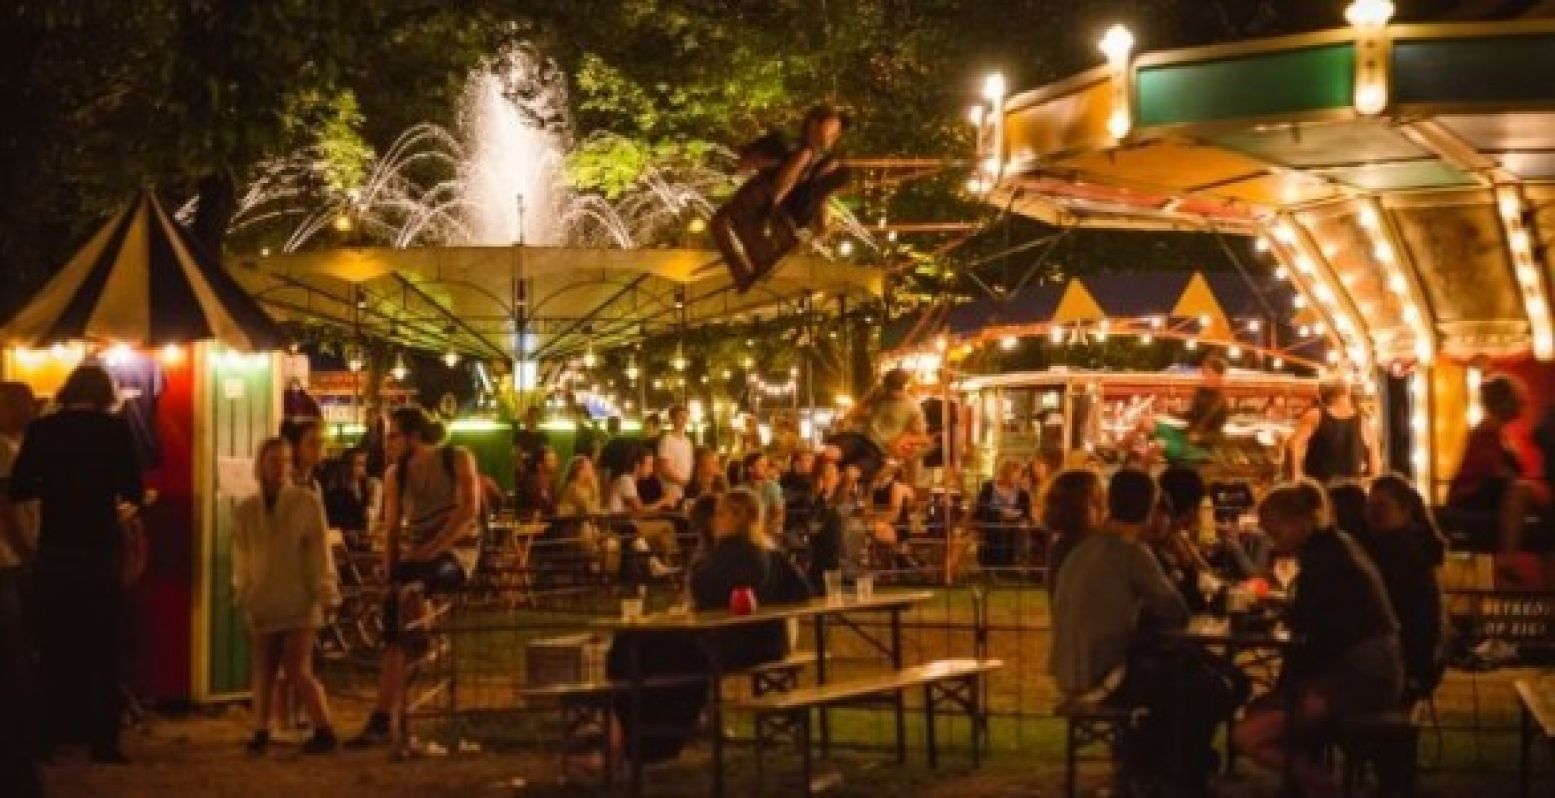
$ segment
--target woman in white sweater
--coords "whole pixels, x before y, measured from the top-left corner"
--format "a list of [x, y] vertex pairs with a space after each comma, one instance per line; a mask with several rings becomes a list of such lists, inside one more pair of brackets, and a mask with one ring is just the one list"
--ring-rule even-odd
[[317, 630], [325, 624], [326, 611], [340, 602], [337, 576], [329, 550], [324, 510], [320, 498], [312, 491], [294, 484], [290, 477], [292, 458], [289, 444], [282, 438], [270, 438], [261, 444], [254, 464], [261, 491], [238, 504], [234, 514], [232, 569], [235, 601], [251, 631], [253, 706], [256, 729], [247, 746], [251, 754], [263, 754], [269, 743], [273, 689], [282, 666], [306, 704], [315, 734], [303, 747], [304, 753], [328, 753], [337, 745], [323, 688], [312, 673], [312, 654]]

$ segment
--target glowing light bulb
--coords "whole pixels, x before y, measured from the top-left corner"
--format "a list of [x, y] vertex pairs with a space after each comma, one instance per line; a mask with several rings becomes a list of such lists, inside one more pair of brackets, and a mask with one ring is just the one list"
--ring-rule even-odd
[[337, 231], [343, 233], [349, 232], [354, 228], [354, 223], [350, 215], [345, 213], [341, 213], [335, 217], [332, 223], [332, 227]]
[[1098, 48], [1113, 66], [1119, 66], [1127, 60], [1135, 44], [1135, 37], [1126, 27], [1120, 24], [1116, 24], [1108, 28], [1098, 43]]
[[995, 103], [1001, 102], [1006, 95], [1007, 87], [1004, 76], [999, 72], [993, 72], [985, 76], [982, 88], [982, 96], [990, 102]]
[[1006, 351], [1010, 351], [1016, 349], [1019, 343], [1019, 339], [1015, 336], [1011, 335], [1012, 336], [1005, 336], [1001, 339], [1000, 344], [1001, 348]]
[[1065, 335], [1065, 331], [1062, 325], [1054, 325], [1049, 331], [1049, 338], [1051, 343], [1055, 344], [1059, 344], [1063, 343]]
[[986, 114], [986, 107], [980, 104], [971, 106], [968, 112], [968, 122], [975, 128], [981, 128], [985, 120]]
[[409, 371], [404, 360], [402, 353], [396, 353], [394, 364], [390, 370], [391, 376], [397, 381], [404, 381]]
[[582, 359], [582, 363], [585, 369], [593, 369], [597, 364], [597, 357], [591, 347], [585, 353]]
[[444, 354], [443, 359], [444, 364], [449, 368], [453, 368], [457, 366], [460, 361], [460, 356], [458, 352], [451, 349]]
[[1354, 27], [1366, 29], [1383, 27], [1390, 21], [1395, 12], [1395, 5], [1389, 0], [1355, 0], [1345, 9], [1345, 18]]
[[692, 234], [701, 234], [707, 230], [707, 221], [701, 217], [694, 217], [687, 223], [687, 231]]

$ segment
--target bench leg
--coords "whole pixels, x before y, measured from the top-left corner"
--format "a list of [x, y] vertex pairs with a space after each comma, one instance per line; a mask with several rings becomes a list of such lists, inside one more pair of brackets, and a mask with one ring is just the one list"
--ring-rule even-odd
[[812, 769], [811, 746], [812, 713], [807, 709], [801, 710], [802, 718], [799, 724], [799, 739], [801, 751], [801, 777], [803, 781], [802, 794], [807, 797], [813, 795], [812, 788]]
[[1077, 734], [1076, 721], [1072, 719], [1067, 719], [1066, 728], [1065, 773], [1065, 795], [1069, 798], [1073, 798], [1076, 794], [1076, 754]]
[[924, 691], [924, 701], [925, 727], [924, 732], [928, 764], [931, 769], [937, 769], [937, 745], [935, 723], [935, 700], [933, 684], [926, 684]]
[[983, 748], [987, 743], [987, 720], [982, 698], [982, 677], [975, 675], [968, 678], [966, 686], [971, 706], [971, 735], [972, 757], [974, 768], [980, 768]]
[[766, 730], [765, 716], [757, 713], [754, 720], [754, 769], [756, 785], [756, 792], [760, 794], [765, 792], [764, 763], [764, 757]]
[[896, 742], [896, 755], [898, 764], [905, 764], [907, 758], [906, 751], [905, 690], [897, 690], [894, 695], [894, 703]]

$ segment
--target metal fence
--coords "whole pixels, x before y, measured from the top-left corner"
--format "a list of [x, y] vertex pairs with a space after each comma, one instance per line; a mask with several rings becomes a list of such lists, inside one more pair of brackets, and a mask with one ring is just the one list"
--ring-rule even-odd
[[[446, 608], [414, 670], [410, 724], [416, 736], [455, 751], [460, 741], [476, 741], [485, 748], [548, 747], [558, 741], [558, 705], [524, 698], [523, 688], [537, 678], [535, 643], [586, 634], [589, 619], [619, 613], [621, 598], [643, 593], [649, 612], [685, 602], [681, 579], [661, 578], [642, 586], [626, 585], [566, 555], [559, 544], [553, 556], [532, 556], [522, 568], [501, 569], [495, 562], [459, 594], [435, 598]], [[903, 616], [904, 661], [909, 664], [950, 657], [995, 657], [1006, 663], [986, 681], [992, 753], [1062, 756], [1063, 722], [1052, 714], [1059, 698], [1046, 669], [1051, 626], [1041, 563], [1030, 560], [1001, 568], [970, 569], [952, 585], [942, 585], [945, 571], [935, 565], [875, 572], [881, 586], [932, 586], [933, 596]], [[1455, 769], [1510, 767], [1518, 717], [1509, 681], [1522, 670], [1504, 668], [1492, 671], [1451, 670], [1435, 697], [1435, 722], [1422, 745], [1424, 765]], [[1466, 592], [1452, 593], [1447, 604], [1468, 648], [1488, 638], [1523, 647], [1531, 654], [1550, 644], [1555, 598], [1548, 594]], [[890, 665], [870, 639], [887, 633], [885, 620], [860, 616], [845, 626], [829, 623], [828, 672], [833, 679]], [[891, 715], [867, 708], [833, 711], [833, 739], [843, 747], [882, 748], [889, 745], [894, 727]], [[378, 653], [368, 641], [333, 653], [325, 670], [337, 690], [366, 694], [371, 685]], [[354, 590], [351, 599], [366, 617], [351, 619], [351, 625], [372, 628], [371, 608], [381, 596], [370, 584]], [[968, 746], [970, 732], [963, 721], [940, 728], [941, 746]], [[922, 729], [913, 722], [909, 745], [921, 740]], [[796, 636], [799, 641], [811, 640], [807, 629]], [[730, 683], [734, 695], [744, 687]]]

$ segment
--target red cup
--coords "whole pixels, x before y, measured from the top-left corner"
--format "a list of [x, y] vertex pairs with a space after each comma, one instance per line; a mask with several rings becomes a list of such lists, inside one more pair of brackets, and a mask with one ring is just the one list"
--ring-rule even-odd
[[729, 609], [730, 614], [742, 616], [752, 614], [757, 609], [757, 600], [752, 587], [738, 587], [731, 591]]

